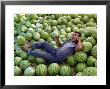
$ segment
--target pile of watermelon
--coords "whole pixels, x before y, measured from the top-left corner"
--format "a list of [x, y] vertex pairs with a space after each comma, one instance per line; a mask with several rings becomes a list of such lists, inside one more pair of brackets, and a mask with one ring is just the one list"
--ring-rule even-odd
[[[16, 14], [14, 17], [14, 75], [17, 76], [96, 76], [97, 74], [97, 15], [95, 14]], [[60, 42], [63, 43], [67, 40], [72, 38], [71, 37], [73, 32], [77, 32], [76, 31], [81, 33], [81, 40], [83, 45], [83, 49], [80, 51], [75, 53], [75, 55], [73, 55], [67, 58], [64, 62], [60, 64], [56, 63], [46, 64], [43, 58], [37, 58], [33, 56], [29, 55], [20, 48], [23, 46], [25, 46], [28, 41], [31, 41], [32, 43], [48, 41], [53, 47], [58, 48], [58, 46], [54, 40], [55, 35], [56, 36], [59, 36]]]

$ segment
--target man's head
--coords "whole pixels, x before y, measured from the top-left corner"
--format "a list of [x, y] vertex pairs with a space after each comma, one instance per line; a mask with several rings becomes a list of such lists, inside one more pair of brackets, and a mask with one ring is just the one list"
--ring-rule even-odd
[[81, 33], [79, 32], [73, 32], [72, 37], [73, 41], [77, 41], [78, 38], [81, 37]]

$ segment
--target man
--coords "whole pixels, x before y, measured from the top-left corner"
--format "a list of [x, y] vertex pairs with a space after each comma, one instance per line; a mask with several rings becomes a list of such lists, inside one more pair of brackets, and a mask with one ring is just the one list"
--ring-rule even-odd
[[[28, 53], [28, 55], [31, 55], [39, 58], [43, 58], [46, 63], [55, 63], [53, 62], [57, 63], [61, 63], [68, 57], [75, 54], [75, 52], [77, 52], [81, 50], [83, 46], [82, 45], [82, 41], [81, 43], [80, 38], [81, 34], [78, 32], [74, 32], [72, 36], [72, 40], [68, 42], [64, 43], [66, 44], [61, 44], [59, 40], [59, 37], [58, 36], [54, 39], [59, 47], [61, 48], [57, 49], [53, 47], [47, 42], [46, 41], [44, 42], [39, 42], [32, 45], [32, 49], [29, 50], [29, 45], [28, 47], [24, 47], [21, 49]], [[44, 51], [38, 50], [40, 49], [44, 49]]]

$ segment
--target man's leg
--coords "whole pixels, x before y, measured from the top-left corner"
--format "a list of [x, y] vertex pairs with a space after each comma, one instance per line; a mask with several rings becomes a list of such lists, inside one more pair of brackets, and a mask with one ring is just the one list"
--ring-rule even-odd
[[31, 50], [28, 51], [28, 54], [39, 58], [42, 58], [46, 61], [44, 62], [51, 63], [52, 63], [54, 58], [50, 53], [45, 52], [38, 49], [34, 50], [33, 51]]
[[47, 52], [50, 53], [54, 50], [57, 50], [47, 42], [46, 41], [44, 42], [34, 43], [36, 44], [32, 45], [33, 50], [34, 49], [43, 49]]

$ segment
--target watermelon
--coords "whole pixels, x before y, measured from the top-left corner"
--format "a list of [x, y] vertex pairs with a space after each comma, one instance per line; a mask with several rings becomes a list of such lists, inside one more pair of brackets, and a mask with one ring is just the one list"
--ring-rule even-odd
[[23, 70], [24, 70], [28, 67], [29, 67], [31, 63], [27, 60], [23, 60], [20, 64], [20, 68]]
[[43, 58], [36, 58], [37, 65], [38, 64], [45, 64], [45, 62]]
[[73, 57], [75, 56], [70, 56], [69, 58], [68, 56], [67, 63], [67, 64], [71, 66], [75, 66], [77, 62], [75, 58]]
[[27, 32], [25, 37], [26, 37], [27, 40], [31, 40], [32, 38], [32, 33], [28, 32]]
[[87, 54], [84, 52], [80, 51], [80, 52], [75, 53], [74, 58], [79, 62], [85, 62], [87, 59]]
[[87, 59], [87, 64], [89, 67], [93, 67], [97, 65], [95, 64], [96, 62], [96, 58], [92, 57], [94, 56], [89, 56]]
[[47, 66], [43, 64], [39, 64], [36, 68], [36, 75], [40, 76], [44, 76], [47, 75]]
[[18, 66], [14, 66], [14, 74], [15, 76], [19, 76], [20, 75], [22, 71], [21, 70]]
[[25, 37], [21, 36], [19, 36], [18, 35], [17, 40], [18, 45], [23, 46], [26, 42], [26, 41]]
[[24, 76], [34, 76], [35, 74], [35, 68], [31, 67], [27, 67], [24, 71]]
[[20, 66], [18, 65], [22, 62], [22, 58], [20, 57], [15, 57], [14, 59], [14, 63], [16, 66]]
[[86, 63], [78, 63], [76, 66], [76, 68], [78, 72], [82, 72], [87, 66]]
[[93, 57], [97, 58], [97, 45], [96, 45], [92, 48], [91, 52], [92, 56], [95, 56]]
[[49, 75], [54, 75], [54, 76], [59, 74], [60, 67], [57, 63], [53, 63], [48, 66], [48, 71]]
[[41, 34], [41, 38], [46, 39], [50, 36], [49, 35], [47, 32], [42, 32]]
[[88, 67], [83, 70], [83, 75], [86, 76], [97, 76], [97, 68], [95, 67]]
[[34, 32], [36, 33], [33, 33], [33, 39], [35, 40], [39, 40], [40, 38], [40, 34], [38, 32]]
[[89, 42], [83, 42], [82, 45], [83, 43], [83, 47], [82, 51], [85, 52], [89, 52], [92, 48], [92, 44]]
[[93, 45], [92, 46], [96, 45], [96, 41], [93, 37], [89, 37], [84, 40], [85, 42], [89, 42]]
[[62, 67], [61, 65], [60, 71], [60, 75], [63, 76], [71, 76], [72, 74], [72, 70], [70, 66], [64, 65]]

